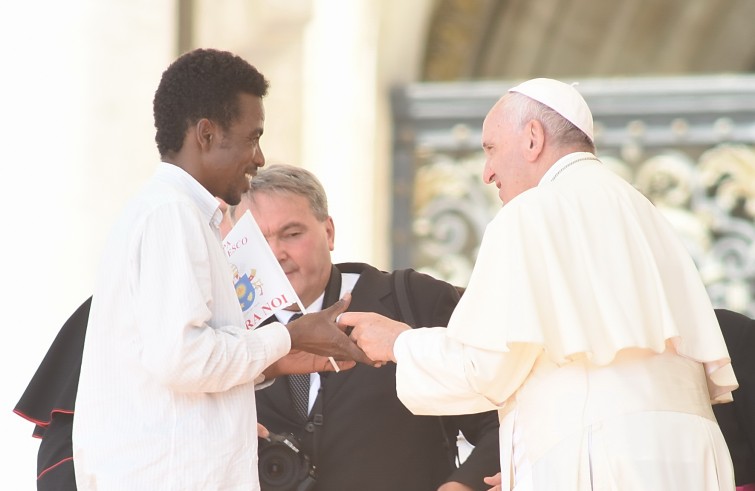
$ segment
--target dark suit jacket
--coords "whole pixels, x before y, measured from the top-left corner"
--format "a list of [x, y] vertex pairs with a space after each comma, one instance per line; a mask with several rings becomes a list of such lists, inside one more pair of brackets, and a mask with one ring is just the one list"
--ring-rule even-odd
[[733, 392], [734, 403], [713, 405], [714, 412], [730, 451], [734, 465], [735, 481], [738, 486], [755, 482], [755, 321], [744, 315], [723, 309], [716, 309], [716, 313], [731, 359], [732, 366], [739, 383], [739, 388]]
[[[397, 399], [395, 383], [395, 363], [378, 369], [362, 365], [339, 373], [322, 373], [320, 389], [322, 424], [307, 426], [315, 431], [307, 431], [305, 422], [297, 417], [294, 411], [286, 380], [280, 379], [267, 388], [257, 391], [258, 421], [275, 433], [291, 433], [301, 440], [306, 452], [314, 457], [317, 468], [317, 491], [435, 491], [440, 484], [449, 480], [459, 481], [477, 489], [488, 489], [481, 479], [499, 472], [498, 421], [497, 412], [451, 417], [415, 416]], [[418, 326], [445, 326], [459, 298], [455, 287], [411, 270], [408, 279], [408, 296]], [[364, 264], [346, 264], [337, 266], [342, 272], [362, 273], [352, 293], [350, 311], [372, 311], [398, 320], [400, 316], [391, 275]], [[454, 446], [459, 429], [476, 448], [459, 470], [453, 466], [446, 444], [446, 433]], [[317, 411], [313, 410], [309, 420], [311, 424]]]

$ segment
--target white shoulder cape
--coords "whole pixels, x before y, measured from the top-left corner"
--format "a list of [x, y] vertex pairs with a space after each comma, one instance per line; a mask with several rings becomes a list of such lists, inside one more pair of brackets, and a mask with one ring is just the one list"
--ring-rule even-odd
[[467, 345], [494, 351], [508, 351], [512, 342], [541, 344], [554, 362], [566, 364], [573, 355], [584, 354], [594, 363], [602, 365], [610, 363], [618, 351], [627, 348], [646, 348], [661, 353], [671, 344], [680, 355], [704, 363], [712, 402], [731, 401], [731, 391], [737, 387], [727, 350], [710, 301], [695, 265], [670, 225], [643, 195], [598, 162], [574, 167], [562, 173], [554, 181], [526, 191], [505, 205], [487, 227], [468, 287], [449, 322], [448, 335]]

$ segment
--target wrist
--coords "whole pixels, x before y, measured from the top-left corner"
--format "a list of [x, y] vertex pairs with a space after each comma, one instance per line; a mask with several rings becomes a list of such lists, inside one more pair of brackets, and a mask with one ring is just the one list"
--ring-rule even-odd
[[390, 348], [390, 361], [397, 363], [397, 355], [396, 357], [397, 350], [397, 346], [402, 333], [411, 330], [411, 328], [405, 328], [407, 329], [402, 329], [396, 332], [393, 338]]
[[285, 327], [288, 332], [290, 340], [290, 349], [293, 350], [299, 349], [301, 342], [301, 330], [296, 328], [297, 322], [289, 322]]

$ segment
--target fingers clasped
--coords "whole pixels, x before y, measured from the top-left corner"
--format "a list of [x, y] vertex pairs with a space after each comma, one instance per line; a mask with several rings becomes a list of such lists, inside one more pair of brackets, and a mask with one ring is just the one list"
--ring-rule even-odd
[[353, 326], [349, 338], [373, 360], [379, 364], [390, 361], [395, 361], [393, 350], [394, 343], [400, 333], [410, 329], [408, 325], [375, 313], [365, 312], [345, 312], [338, 317], [339, 327], [346, 328]]
[[350, 302], [350, 294], [346, 294], [343, 298], [328, 308], [320, 312], [305, 315], [289, 323], [287, 327], [291, 336], [291, 343], [292, 349], [297, 349], [323, 356], [331, 356], [338, 360], [354, 361], [367, 364], [373, 364], [367, 356], [356, 344], [351, 341], [344, 331], [336, 322], [336, 318], [345, 311]]

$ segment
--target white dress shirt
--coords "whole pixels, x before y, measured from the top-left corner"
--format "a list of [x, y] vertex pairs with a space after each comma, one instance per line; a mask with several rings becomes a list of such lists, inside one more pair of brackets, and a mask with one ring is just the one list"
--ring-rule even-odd
[[79, 490], [258, 490], [257, 445], [254, 381], [265, 368], [290, 350], [290, 338], [285, 327], [277, 323], [255, 330], [247, 330], [233, 285], [231, 269], [221, 246], [219, 228], [221, 216], [216, 199], [185, 171], [171, 164], [161, 163], [152, 178], [126, 207], [107, 241], [94, 293], [83, 356], [73, 433], [74, 462]]

